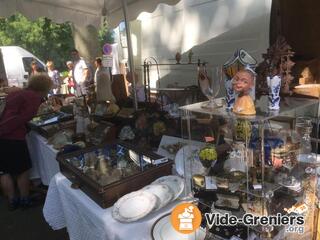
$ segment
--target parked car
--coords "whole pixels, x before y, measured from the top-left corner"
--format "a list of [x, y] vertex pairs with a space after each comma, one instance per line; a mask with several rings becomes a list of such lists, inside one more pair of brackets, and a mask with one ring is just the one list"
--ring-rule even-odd
[[26, 86], [31, 68], [31, 62], [35, 60], [39, 68], [46, 69], [45, 64], [38, 58], [28, 51], [18, 46], [1, 46], [0, 48], [1, 52], [0, 57], [0, 77], [6, 81], [8, 86], [22, 87]]

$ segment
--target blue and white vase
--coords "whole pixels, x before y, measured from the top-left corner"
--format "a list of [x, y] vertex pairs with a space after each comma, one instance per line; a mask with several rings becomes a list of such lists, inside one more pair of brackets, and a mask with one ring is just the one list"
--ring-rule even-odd
[[268, 106], [270, 110], [275, 110], [275, 111], [280, 109], [280, 97], [281, 81], [281, 77], [277, 75], [273, 77], [267, 77], [267, 84], [269, 89], [269, 93], [268, 100], [269, 106]]
[[236, 97], [235, 93], [233, 89], [232, 83], [232, 79], [230, 79], [226, 78], [225, 81], [226, 97], [226, 101], [227, 109], [231, 110], [232, 109], [235, 102], [235, 97]]

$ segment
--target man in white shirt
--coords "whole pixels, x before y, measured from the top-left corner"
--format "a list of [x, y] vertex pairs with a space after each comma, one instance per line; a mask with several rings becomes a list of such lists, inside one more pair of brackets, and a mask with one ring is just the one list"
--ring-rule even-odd
[[85, 61], [80, 57], [79, 52], [75, 49], [74, 48], [71, 52], [71, 57], [73, 61], [74, 66], [72, 76], [73, 74], [73, 78], [76, 84], [76, 96], [81, 96], [87, 94], [87, 92], [86, 85], [89, 80], [89, 68]]

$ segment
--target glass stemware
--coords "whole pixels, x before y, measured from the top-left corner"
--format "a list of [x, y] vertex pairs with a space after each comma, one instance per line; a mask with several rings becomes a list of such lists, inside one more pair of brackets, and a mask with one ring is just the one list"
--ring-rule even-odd
[[204, 65], [199, 68], [198, 77], [199, 85], [202, 92], [209, 100], [209, 101], [203, 104], [202, 107], [211, 110], [222, 107], [222, 104], [218, 104], [215, 100], [220, 91], [221, 84], [223, 76], [223, 70], [221, 66], [216, 66], [212, 68], [212, 73], [210, 78], [205, 65]]
[[312, 123], [312, 119], [309, 117], [297, 117], [296, 119], [296, 123], [295, 128], [300, 137], [300, 154], [304, 156], [305, 157], [307, 162], [312, 162], [316, 161], [316, 157], [315, 156], [312, 152], [311, 136], [310, 135], [312, 132], [313, 127]]

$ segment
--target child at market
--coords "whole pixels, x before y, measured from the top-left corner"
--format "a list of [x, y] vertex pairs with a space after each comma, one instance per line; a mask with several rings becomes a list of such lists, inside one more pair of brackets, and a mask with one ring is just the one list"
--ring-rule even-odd
[[52, 92], [53, 94], [57, 94], [60, 93], [61, 84], [60, 81], [60, 76], [59, 72], [55, 68], [53, 61], [47, 61], [47, 63], [46, 65], [48, 70], [48, 74], [51, 79], [53, 83], [53, 87]]
[[67, 61], [66, 63], [68, 70], [67, 84], [68, 88], [68, 93], [71, 94], [75, 94], [75, 86], [73, 78], [73, 71], [74, 65], [72, 61]]

